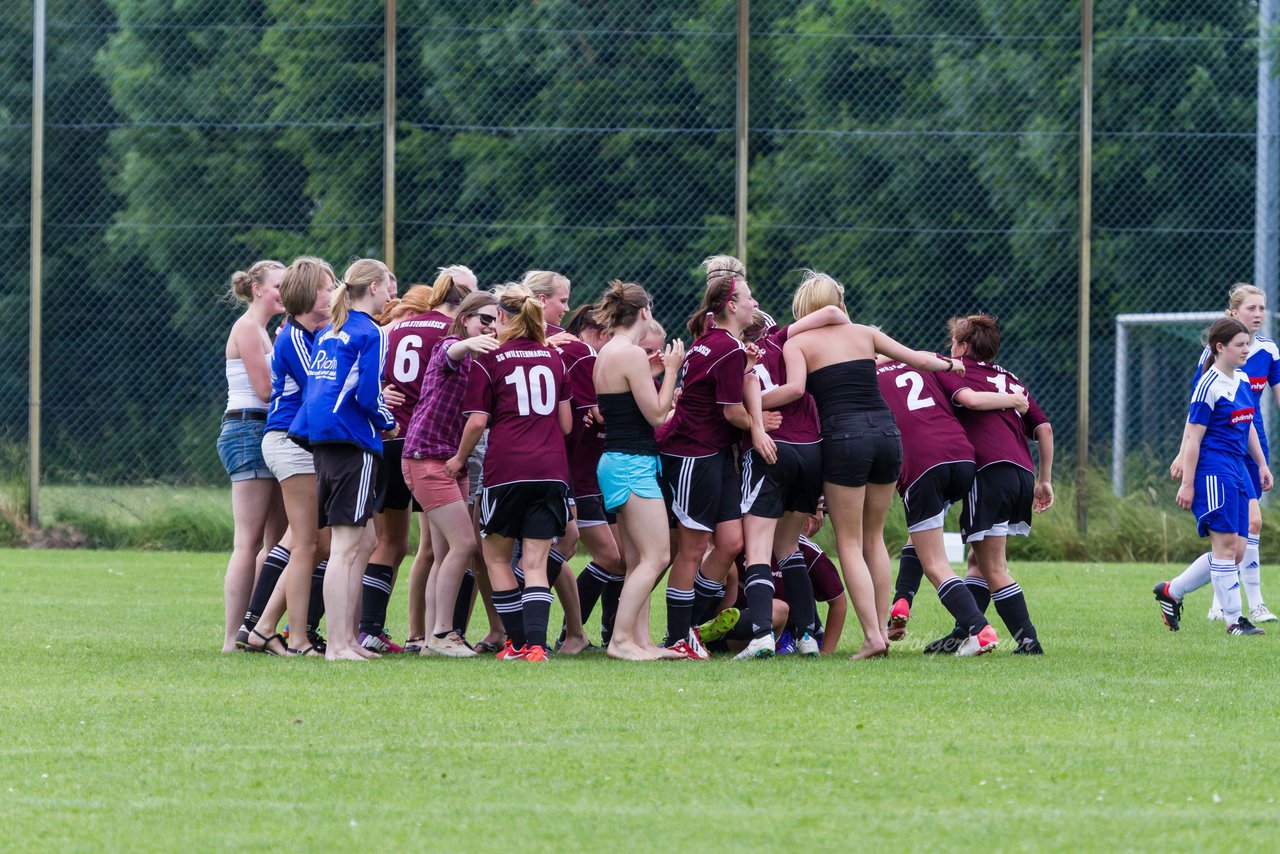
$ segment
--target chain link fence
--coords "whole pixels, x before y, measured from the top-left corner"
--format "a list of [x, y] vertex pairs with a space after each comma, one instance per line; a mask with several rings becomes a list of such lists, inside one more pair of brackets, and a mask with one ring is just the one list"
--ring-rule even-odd
[[[231, 273], [258, 258], [319, 254], [341, 268], [352, 256], [382, 256], [384, 6], [362, 0], [225, 0], [49, 0], [45, 169], [44, 478], [53, 483], [222, 483], [214, 444], [224, 397], [222, 346], [236, 309], [218, 300]], [[983, 309], [1000, 317], [1006, 332], [1001, 361], [1025, 379], [1055, 423], [1061, 449], [1075, 445], [1081, 11], [1077, 4], [754, 0], [750, 5], [748, 266], [763, 306], [785, 318], [799, 267], [816, 266], [847, 283], [852, 314], [917, 347], [943, 347], [947, 317]], [[734, 248], [736, 9], [727, 3], [644, 0], [632, 3], [401, 0], [397, 5], [396, 268], [402, 290], [447, 263], [468, 263], [488, 285], [535, 267], [561, 269], [575, 282], [574, 304], [593, 298], [612, 277], [639, 281], [655, 293], [662, 318], [674, 335], [698, 297], [697, 261]], [[1251, 2], [1141, 0], [1100, 6], [1096, 22], [1092, 434], [1101, 452], [1110, 438], [1112, 317], [1119, 312], [1216, 308], [1229, 283], [1252, 277], [1257, 10]], [[20, 478], [26, 455], [32, 9], [18, 1], [0, 10], [0, 253], [0, 430], [4, 467]], [[1173, 453], [1182, 403], [1135, 423], [1131, 446]], [[1152, 358], [1170, 358], [1180, 379], [1195, 350], [1177, 340]]]

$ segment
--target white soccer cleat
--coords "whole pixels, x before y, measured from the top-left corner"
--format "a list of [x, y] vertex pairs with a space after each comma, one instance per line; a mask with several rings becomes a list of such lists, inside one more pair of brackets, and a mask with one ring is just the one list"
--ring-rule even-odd
[[809, 633], [805, 632], [796, 643], [796, 650], [801, 656], [818, 657], [820, 654], [820, 646], [817, 640]]
[[735, 660], [770, 658], [775, 654], [775, 639], [771, 633], [752, 640], [744, 650], [735, 656]]
[[1264, 602], [1251, 609], [1250, 614], [1252, 623], [1264, 623], [1280, 621], [1280, 617], [1278, 617], [1268, 609]]

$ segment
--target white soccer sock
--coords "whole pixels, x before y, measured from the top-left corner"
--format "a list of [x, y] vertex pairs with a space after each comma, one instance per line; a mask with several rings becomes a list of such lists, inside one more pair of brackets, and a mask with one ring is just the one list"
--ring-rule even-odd
[[1210, 583], [1210, 553], [1205, 553], [1192, 562], [1186, 569], [1169, 583], [1169, 593], [1180, 602], [1188, 594]]
[[1255, 608], [1264, 603], [1260, 580], [1259, 537], [1255, 535], [1249, 535], [1243, 561], [1238, 566], [1241, 580], [1248, 603], [1251, 608]]
[[1236, 565], [1230, 561], [1218, 561], [1211, 557], [1210, 562], [1211, 579], [1216, 594], [1223, 607], [1224, 616], [1227, 626], [1235, 624], [1241, 618], [1241, 608], [1240, 587]]

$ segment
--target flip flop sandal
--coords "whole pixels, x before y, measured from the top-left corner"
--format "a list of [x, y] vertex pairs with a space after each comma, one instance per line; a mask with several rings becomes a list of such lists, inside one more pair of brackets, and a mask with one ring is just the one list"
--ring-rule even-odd
[[245, 651], [253, 653], [260, 653], [278, 657], [284, 654], [271, 649], [271, 642], [278, 641], [283, 649], [288, 650], [287, 645], [283, 637], [279, 633], [268, 637], [258, 632], [256, 628], [250, 631], [250, 635], [263, 641], [262, 646], [255, 646], [250, 643], [246, 643]]
[[495, 653], [503, 648], [503, 644], [491, 642], [492, 641], [482, 640], [473, 646], [473, 650], [479, 654], [490, 653]]
[[314, 645], [310, 645], [303, 649], [286, 648], [286, 652], [288, 656], [301, 657], [323, 657], [323, 653], [318, 650]]
[[420, 653], [425, 644], [425, 637], [408, 637], [404, 645], [403, 649], [406, 654]]

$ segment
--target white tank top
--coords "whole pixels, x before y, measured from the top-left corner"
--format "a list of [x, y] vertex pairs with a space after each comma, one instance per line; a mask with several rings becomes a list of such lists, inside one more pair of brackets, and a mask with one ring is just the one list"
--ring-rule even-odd
[[228, 394], [227, 411], [242, 410], [266, 410], [268, 405], [266, 401], [259, 399], [250, 381], [242, 359], [236, 358], [225, 360], [225, 371], [228, 384]]

